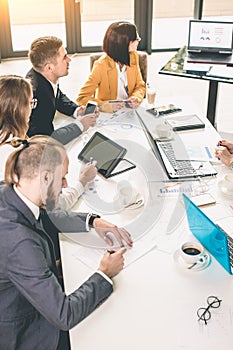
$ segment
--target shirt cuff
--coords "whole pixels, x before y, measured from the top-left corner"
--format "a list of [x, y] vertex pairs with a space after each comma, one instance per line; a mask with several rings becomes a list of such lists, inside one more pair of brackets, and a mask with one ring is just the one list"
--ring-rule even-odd
[[62, 193], [59, 196], [56, 205], [56, 209], [69, 210], [72, 208], [84, 191], [84, 188], [81, 182], [77, 181], [79, 182], [75, 183], [72, 187], [66, 187], [62, 189]]
[[74, 122], [80, 129], [83, 133], [84, 127], [80, 120], [80, 116], [79, 118], [78, 116]]
[[86, 223], [85, 221], [86, 225], [86, 231], [89, 232], [90, 231], [89, 222], [90, 218], [92, 214], [93, 213], [88, 213], [88, 215], [86, 217]]
[[78, 118], [79, 116], [78, 112], [80, 107], [78, 106], [75, 110], [73, 114], [73, 116], [74, 118]]
[[113, 285], [113, 282], [112, 281], [106, 274], [99, 270], [95, 271], [102, 276], [104, 278], [112, 285]]

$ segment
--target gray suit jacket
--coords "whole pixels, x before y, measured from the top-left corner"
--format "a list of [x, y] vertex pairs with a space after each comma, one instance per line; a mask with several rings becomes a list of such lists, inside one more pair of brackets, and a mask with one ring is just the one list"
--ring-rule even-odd
[[98, 305], [112, 293], [112, 285], [98, 273], [94, 273], [89, 279], [70, 295], [66, 296], [58, 282], [52, 241], [36, 220], [33, 214], [12, 188], [0, 186], [0, 301], [0, 349], [9, 350], [56, 350], [59, 336], [59, 330], [66, 330], [70, 329], [91, 313]]
[[78, 125], [74, 123], [71, 123], [67, 125], [59, 128], [52, 132], [51, 137], [52, 137], [64, 145], [68, 143], [74, 139], [78, 137], [82, 134], [82, 132], [78, 126]]

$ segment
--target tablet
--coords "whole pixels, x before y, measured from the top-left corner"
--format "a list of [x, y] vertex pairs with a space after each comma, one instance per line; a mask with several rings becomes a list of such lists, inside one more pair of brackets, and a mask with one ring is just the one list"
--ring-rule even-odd
[[118, 164], [123, 158], [127, 151], [126, 149], [115, 142], [111, 140], [99, 132], [95, 132], [95, 133], [81, 151], [77, 158], [85, 163], [89, 163], [93, 159], [97, 161], [97, 165], [96, 165], [98, 172], [102, 175], [107, 178], [114, 175], [111, 174]]

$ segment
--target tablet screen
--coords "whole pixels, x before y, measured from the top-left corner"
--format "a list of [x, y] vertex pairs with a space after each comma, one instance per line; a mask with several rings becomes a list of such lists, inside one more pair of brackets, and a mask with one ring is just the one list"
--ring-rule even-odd
[[91, 138], [85, 146], [78, 156], [78, 160], [79, 159], [86, 163], [90, 162], [92, 158], [97, 161], [97, 168], [100, 173], [105, 176], [110, 174], [111, 172], [123, 157], [126, 153], [126, 149], [115, 142], [109, 139], [105, 136], [98, 132], [96, 132]]

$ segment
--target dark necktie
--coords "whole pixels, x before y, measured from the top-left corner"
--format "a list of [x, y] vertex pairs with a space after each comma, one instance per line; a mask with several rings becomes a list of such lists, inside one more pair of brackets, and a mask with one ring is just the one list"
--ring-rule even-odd
[[59, 98], [60, 91], [59, 86], [59, 84], [57, 84], [57, 90], [55, 98]]
[[43, 228], [51, 239], [54, 245], [56, 260], [59, 260], [60, 258], [60, 251], [58, 235], [59, 231], [55, 225], [53, 223], [49, 217], [45, 209], [41, 208], [40, 209], [39, 221], [42, 223]]
[[58, 232], [59, 232], [57, 228], [53, 223], [49, 217], [45, 209], [41, 208], [40, 209], [40, 214], [38, 220], [40, 224], [40, 226], [42, 226], [43, 231], [45, 231], [50, 238], [52, 240], [48, 240], [49, 247], [51, 254], [51, 258], [53, 261], [54, 257], [54, 252], [55, 254], [56, 262], [54, 259], [54, 267], [53, 271], [55, 275], [56, 275], [61, 286], [64, 291], [64, 287], [62, 273], [62, 269], [60, 257], [60, 248], [59, 243]]

